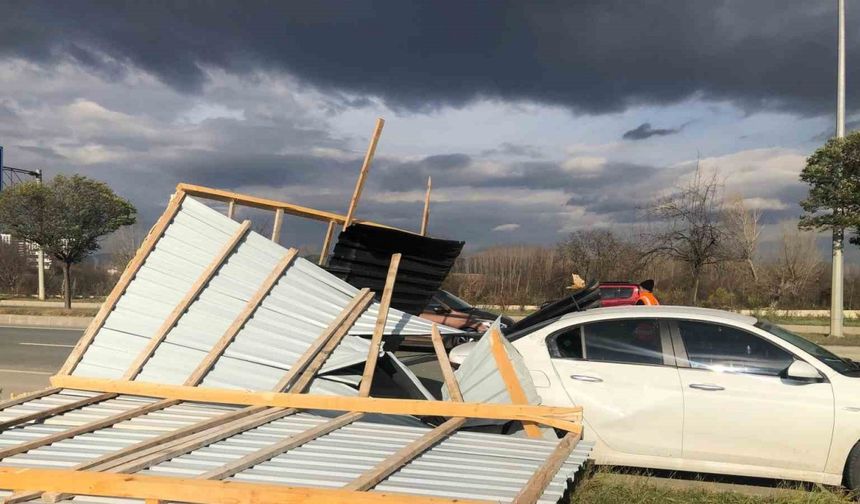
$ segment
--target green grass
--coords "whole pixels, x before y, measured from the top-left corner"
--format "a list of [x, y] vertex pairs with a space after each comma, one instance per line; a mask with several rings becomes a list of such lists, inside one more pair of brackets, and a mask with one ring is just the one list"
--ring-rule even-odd
[[53, 316], [92, 317], [98, 312], [98, 308], [74, 308], [75, 304], [73, 300], [71, 310], [67, 310], [63, 308], [51, 307], [16, 307], [0, 306], [0, 314], [40, 316]]
[[[793, 325], [814, 325], [829, 326], [830, 322], [829, 317], [792, 317], [780, 316], [773, 314], [762, 313], [759, 318], [762, 318], [775, 323]], [[860, 326], [860, 319], [852, 317], [850, 318], [844, 318], [844, 326]]]
[[799, 484], [794, 485], [788, 484], [774, 488], [764, 487], [738, 488], [739, 491], [725, 490], [714, 490], [715, 485], [705, 482], [622, 475], [599, 469], [595, 474], [581, 482], [573, 492], [570, 502], [574, 504], [653, 504], [676, 503], [711, 504], [842, 504], [855, 503], [848, 494], [839, 490], [816, 486], [805, 488]]

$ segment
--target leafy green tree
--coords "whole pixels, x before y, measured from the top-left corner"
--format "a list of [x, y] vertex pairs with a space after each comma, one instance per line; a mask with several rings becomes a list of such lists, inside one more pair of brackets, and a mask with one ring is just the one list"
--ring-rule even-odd
[[[853, 132], [843, 138], [832, 138], [810, 156], [799, 178], [810, 186], [808, 197], [800, 202], [804, 213], [799, 220], [799, 228], [806, 230], [832, 230], [840, 240], [845, 229], [853, 229], [856, 233], [860, 227], [860, 132]], [[851, 238], [851, 243], [860, 244], [860, 239], [856, 236]]]
[[64, 277], [64, 300], [66, 309], [71, 307], [71, 265], [79, 263], [90, 254], [100, 248], [99, 239], [125, 225], [133, 224], [136, 219], [136, 209], [130, 202], [116, 195], [107, 184], [78, 175], [66, 176], [58, 175], [45, 185], [34, 182], [21, 183], [0, 192], [0, 224], [15, 236], [35, 243], [62, 264]]

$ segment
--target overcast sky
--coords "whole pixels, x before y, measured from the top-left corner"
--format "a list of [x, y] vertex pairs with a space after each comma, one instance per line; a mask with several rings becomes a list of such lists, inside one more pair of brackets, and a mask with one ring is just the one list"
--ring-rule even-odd
[[[726, 178], [727, 191], [763, 210], [770, 238], [801, 213], [797, 203], [806, 190], [797, 180], [805, 158], [834, 131], [836, 0], [707, 0], [515, 2], [412, 1], [348, 2], [5, 2], [0, 22], [0, 145], [5, 146], [5, 164], [55, 173], [79, 172], [106, 181], [136, 204], [146, 227], [159, 215], [176, 183], [183, 181], [283, 199], [327, 210], [344, 211], [376, 118], [387, 120], [358, 216], [417, 230], [427, 175], [433, 175], [431, 234], [466, 240], [473, 249], [497, 243], [554, 243], [576, 229], [616, 226], [627, 230], [643, 221], [641, 206], [691, 173], [697, 159]], [[848, 1], [848, 127], [858, 118], [853, 85], [859, 78], [860, 50], [855, 30], [860, 4]], [[285, 243], [318, 246], [324, 226], [288, 225]]]

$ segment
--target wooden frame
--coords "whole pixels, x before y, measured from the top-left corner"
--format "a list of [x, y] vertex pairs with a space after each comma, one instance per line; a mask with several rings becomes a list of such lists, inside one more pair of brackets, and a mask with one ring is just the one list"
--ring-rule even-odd
[[365, 397], [369, 396], [378, 359], [383, 335], [385, 331], [392, 296], [397, 273], [402, 255], [398, 253], [391, 256], [390, 263], [378, 309], [378, 313], [370, 343], [368, 354], [359, 388], [359, 397]]
[[327, 229], [322, 246], [318, 262], [319, 267], [325, 264], [329, 251], [337, 223], [334, 221], [329, 221]]
[[440, 367], [447, 390], [452, 401], [463, 402], [464, 400], [453, 370], [441, 336], [437, 324], [433, 323], [431, 327], [431, 339]]
[[356, 183], [352, 197], [349, 204], [348, 210], [344, 224], [344, 229], [351, 225], [353, 221], [356, 208], [362, 192], [365, 181], [374, 157], [375, 151], [385, 123], [384, 119], [378, 118], [361, 168]]
[[[512, 404], [528, 404], [528, 400], [510, 361], [507, 353], [501, 340], [501, 336], [497, 326], [493, 326], [488, 336], [492, 354], [500, 374], [504, 382], [511, 400]], [[534, 438], [543, 438], [541, 430], [533, 422], [525, 421], [521, 423], [528, 436]]]
[[271, 240], [276, 243], [280, 242], [281, 233], [283, 224], [284, 210], [278, 207], [275, 212], [272, 231]]
[[376, 492], [370, 493], [335, 489], [307, 488], [228, 481], [219, 481], [143, 475], [136, 475], [13, 467], [1, 467], [0, 472], [0, 487], [15, 490], [42, 487], [48, 491], [104, 497], [135, 498], [150, 501], [160, 501], [183, 502], [195, 504], [234, 504], [239, 502], [251, 504], [310, 504], [324, 502], [330, 504], [377, 504], [381, 502], [393, 504], [489, 504], [493, 501], [435, 498], [406, 494]]
[[577, 445], [581, 437], [581, 433], [568, 433], [562, 439], [541, 467], [536, 471], [514, 499], [512, 504], [532, 504], [536, 503], [561, 467], [568, 458]]
[[421, 236], [426, 236], [428, 230], [430, 210], [430, 202], [432, 186], [432, 181], [430, 176], [428, 176], [427, 185], [422, 216], [420, 232]]

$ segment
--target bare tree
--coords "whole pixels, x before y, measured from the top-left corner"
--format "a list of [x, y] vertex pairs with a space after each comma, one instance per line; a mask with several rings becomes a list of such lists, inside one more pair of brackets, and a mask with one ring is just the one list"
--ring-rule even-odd
[[627, 240], [610, 230], [606, 229], [583, 230], [572, 233], [567, 239], [558, 245], [559, 254], [563, 260], [565, 268], [572, 273], [576, 273], [589, 280], [623, 280], [627, 281], [638, 280], [645, 265], [645, 254], [640, 245], [633, 241]]
[[821, 266], [821, 258], [815, 242], [815, 234], [811, 232], [802, 232], [795, 229], [786, 228], [783, 232], [779, 250], [775, 261], [769, 265], [768, 274], [772, 299], [771, 306], [778, 306], [785, 301], [802, 297], [806, 290], [813, 284], [819, 273]]
[[728, 254], [735, 260], [746, 263], [754, 280], [758, 281], [758, 275], [754, 261], [758, 246], [761, 230], [759, 224], [762, 210], [747, 207], [742, 197], [733, 197], [726, 207], [724, 214], [728, 240], [727, 241]]
[[719, 263], [725, 260], [724, 246], [727, 235], [722, 217], [723, 209], [722, 184], [719, 183], [716, 172], [709, 175], [703, 174], [698, 165], [690, 181], [678, 187], [675, 192], [654, 202], [648, 210], [651, 216], [666, 224], [663, 228], [650, 234], [649, 254], [663, 255], [683, 263], [689, 267], [691, 278], [689, 297], [691, 304], [697, 304], [700, 279], [705, 267]]
[[0, 242], [0, 285], [2, 285], [4, 292], [11, 294], [17, 294], [21, 283], [28, 268], [27, 260], [25, 256], [19, 253], [18, 248], [16, 243], [10, 243]]

